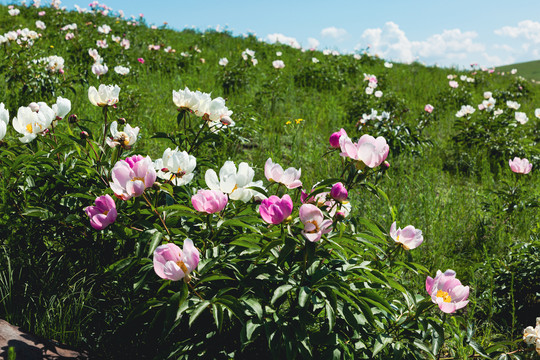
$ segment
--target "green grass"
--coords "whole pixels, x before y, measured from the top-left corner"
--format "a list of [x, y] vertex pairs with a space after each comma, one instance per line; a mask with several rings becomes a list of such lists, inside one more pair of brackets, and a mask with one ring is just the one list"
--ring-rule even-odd
[[[391, 111], [395, 123], [407, 127], [428, 145], [418, 147], [406, 142], [400, 153], [391, 148], [389, 158], [390, 168], [377, 183], [390, 199], [390, 204], [401, 227], [411, 224], [423, 231], [425, 242], [410, 255], [433, 273], [438, 269], [455, 268], [464, 283], [475, 283], [474, 295], [479, 308], [487, 308], [489, 303], [481, 288], [489, 282], [478, 275], [483, 268], [507, 256], [511, 247], [539, 240], [540, 228], [538, 207], [539, 179], [539, 123], [533, 112], [539, 105], [540, 87], [518, 76], [540, 80], [539, 62], [508, 65], [497, 70], [519, 69], [516, 76], [477, 73], [473, 84], [461, 82], [459, 90], [466, 88], [465, 103], [457, 100], [450, 92], [447, 76], [452, 74], [472, 76], [470, 72], [412, 64], [396, 64], [390, 69], [385, 68], [382, 60], [364, 55], [360, 61], [350, 55], [335, 57], [316, 52], [305, 52], [282, 45], [261, 43], [253, 37], [241, 38], [225, 33], [186, 30], [179, 32], [168, 29], [153, 30], [143, 25], [135, 27], [109, 17], [60, 12], [47, 8], [47, 15], [39, 18], [35, 9], [23, 9], [18, 17], [8, 17], [6, 6], [0, 8], [0, 33], [26, 26], [33, 29], [36, 20], [43, 20], [48, 26], [32, 48], [23, 51], [12, 45], [0, 48], [0, 99], [14, 117], [17, 108], [33, 101], [44, 101], [51, 105], [58, 95], [68, 97], [83, 126], [95, 132], [101, 132], [101, 110], [90, 104], [86, 95], [89, 86], [114, 83], [122, 87], [118, 108], [111, 111], [111, 119], [123, 117], [132, 125], [141, 127], [141, 135], [133, 152], [148, 154], [155, 160], [172, 144], [168, 140], [151, 138], [155, 132], [178, 132], [171, 92], [186, 87], [224, 97], [236, 123], [229, 140], [201, 158], [197, 176], [201, 185], [204, 172], [209, 166], [218, 170], [225, 160], [248, 161], [256, 170], [255, 180], [264, 179], [264, 163], [268, 157], [286, 167], [302, 168], [302, 180], [306, 189], [326, 178], [336, 176], [335, 169], [342, 159], [336, 154], [327, 154], [329, 135], [343, 127], [354, 140], [362, 134], [356, 126], [359, 118], [351, 116], [356, 108], [367, 114], [373, 107], [379, 111]], [[17, 231], [8, 229], [11, 215], [6, 214], [0, 222], [0, 237], [6, 250], [0, 274], [0, 315], [39, 334], [84, 347], [103, 347], [107, 340], [93, 339], [97, 324], [112, 322], [137, 303], [119, 296], [113, 286], [131, 286], [125, 278], [98, 291], [93, 265], [49, 255], [52, 250], [28, 242], [29, 234], [39, 234], [39, 223], [33, 222]], [[514, 94], [529, 118], [529, 122], [508, 135], [523, 142], [523, 152], [511, 156], [528, 157], [534, 164], [533, 172], [520, 179], [522, 193], [515, 210], [505, 210], [505, 197], [495, 192], [515, 182], [517, 177], [508, 169], [508, 157], [496, 155], [484, 146], [470, 147], [457, 145], [453, 139], [457, 130], [455, 113], [466, 103], [475, 107], [483, 100], [484, 91], [501, 91], [497, 106], [503, 106], [506, 97]], [[131, 41], [131, 50], [124, 51], [109, 39], [110, 49], [98, 49], [109, 67], [109, 73], [98, 79], [90, 72], [92, 62], [87, 52], [100, 37], [93, 26], [106, 23]], [[388, 230], [394, 220], [388, 203], [368, 192], [357, 192], [351, 195], [352, 217], [367, 217]], [[39, 78], [50, 76], [45, 72], [29, 74], [28, 59], [57, 54], [66, 60], [66, 76], [52, 76], [54, 85], [40, 87]], [[362, 97], [365, 86], [364, 73], [377, 75], [383, 95], [381, 99]], [[417, 128], [427, 102], [435, 106], [434, 119], [421, 131]], [[80, 26], [73, 41], [65, 41], [58, 28], [74, 22]], [[240, 53], [247, 48], [255, 50], [259, 64], [255, 67], [243, 64]], [[488, 333], [494, 328], [502, 336], [519, 336], [519, 327], [511, 334], [477, 317]], [[177, 53], [152, 52], [146, 49], [149, 44], [172, 46]], [[42, 282], [31, 279], [49, 268], [47, 275], [56, 286], [53, 290]], [[228, 93], [223, 84], [228, 75], [243, 83]], [[111, 70], [117, 65], [130, 65], [131, 73], [123, 78]], [[280, 50], [286, 67], [279, 71], [271, 67]], [[5, 140], [9, 145], [20, 146], [12, 128]], [[34, 256], [43, 250], [44, 256], [38, 259], [23, 259], [26, 250]], [[108, 305], [96, 292], [101, 292], [115, 299]], [[226, 68], [217, 65], [222, 56], [231, 61]], [[312, 77], [304, 84], [298, 76], [303, 74]], [[114, 314], [102, 315], [107, 306], [113, 308]], [[84, 239], [84, 234], [72, 233], [73, 239]], [[25, 281], [35, 281], [26, 289], [20, 285]], [[32, 301], [22, 301], [28, 289]], [[411, 138], [400, 129], [405, 142]], [[311, 57], [317, 57], [321, 63], [313, 64]], [[237, 72], [231, 75], [225, 73], [236, 67]], [[183, 57], [180, 52], [189, 52], [191, 57]], [[519, 85], [526, 90], [519, 94]], [[142, 56], [144, 64], [136, 62]], [[373, 126], [367, 132], [378, 131]]]
[[517, 69], [517, 75], [525, 77], [525, 78], [540, 81], [540, 60], [536, 60], [534, 61], [530, 61], [497, 67], [497, 71], [509, 73], [513, 69]]

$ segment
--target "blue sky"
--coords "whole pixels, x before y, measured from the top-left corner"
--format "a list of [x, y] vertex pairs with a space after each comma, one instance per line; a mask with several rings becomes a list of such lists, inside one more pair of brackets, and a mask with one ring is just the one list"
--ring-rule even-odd
[[[540, 0], [489, 1], [441, 0], [408, 1], [404, 0], [358, 0], [354, 1], [290, 0], [259, 1], [211, 0], [200, 1], [172, 0], [166, 1], [110, 0], [103, 3], [116, 10], [123, 10], [127, 16], [143, 13], [148, 23], [160, 25], [166, 22], [173, 28], [195, 27], [203, 30], [209, 27], [225, 26], [236, 35], [252, 32], [265, 41], [276, 41], [296, 43], [305, 48], [331, 49], [347, 53], [370, 46], [369, 52], [394, 61], [407, 62], [418, 60], [427, 64], [468, 67], [471, 62], [486, 66], [493, 66], [540, 59]], [[87, 8], [90, 1], [66, 0], [61, 3], [71, 10], [75, 4]]]

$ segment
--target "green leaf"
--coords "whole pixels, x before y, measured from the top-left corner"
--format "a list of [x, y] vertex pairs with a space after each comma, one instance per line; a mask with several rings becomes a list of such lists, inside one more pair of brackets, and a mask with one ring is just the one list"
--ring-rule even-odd
[[372, 357], [374, 357], [389, 344], [393, 342], [393, 337], [390, 336], [385, 334], [380, 334], [376, 337], [375, 342], [373, 348], [373, 352]]
[[226, 275], [222, 274], [211, 274], [209, 275], [204, 277], [197, 283], [200, 284], [206, 282], [216, 281], [217, 280], [234, 280], [234, 279]]
[[135, 258], [129, 257], [131, 258], [127, 258], [119, 260], [114, 263], [108, 267], [105, 271], [107, 273], [109, 272], [115, 275], [117, 275], [121, 273], [131, 267], [137, 261]]
[[431, 353], [431, 349], [424, 343], [418, 339], [414, 341], [414, 345], [419, 349], [423, 351], [424, 353], [428, 355], [433, 359], [435, 359], [435, 356]]
[[251, 341], [252, 337], [253, 334], [260, 325], [260, 324], [255, 323], [251, 320], [248, 320], [244, 326], [245, 328], [245, 332], [247, 341]]
[[301, 307], [305, 307], [305, 306], [311, 295], [311, 291], [309, 287], [305, 286], [299, 288], [298, 298], [298, 302], [300, 306]]
[[221, 305], [219, 304], [213, 303], [212, 306], [212, 312], [216, 326], [219, 332], [221, 332], [223, 323], [223, 309]]
[[476, 352], [477, 353], [484, 358], [490, 359], [490, 356], [487, 355], [485, 350], [481, 345], [476, 342], [470, 339], [469, 344]]
[[147, 253], [147, 257], [150, 257], [161, 242], [163, 238], [163, 234], [156, 230], [156, 229], [146, 230], [143, 234], [142, 233], [140, 239], [142, 238], [143, 241], [149, 244], [148, 252]]
[[273, 305], [276, 301], [286, 293], [293, 288], [293, 285], [286, 284], [281, 286], [276, 289], [273, 296], [271, 300], [271, 304]]
[[189, 326], [191, 327], [194, 322], [205, 309], [210, 306], [210, 301], [206, 300], [204, 300], [195, 308], [193, 312], [191, 312], [189, 322]]

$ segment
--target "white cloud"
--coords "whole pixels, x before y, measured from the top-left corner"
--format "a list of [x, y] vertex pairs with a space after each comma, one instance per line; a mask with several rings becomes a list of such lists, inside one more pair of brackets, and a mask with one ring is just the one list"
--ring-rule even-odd
[[346, 30], [342, 28], [337, 28], [333, 26], [332, 27], [328, 27], [323, 29], [321, 32], [321, 36], [326, 37], [330, 37], [335, 39], [339, 41], [342, 41], [345, 37], [348, 34]]
[[[515, 49], [507, 44], [494, 44], [493, 47], [493, 49], [497, 50], [501, 50], [507, 52], [515, 52]], [[528, 51], [526, 50], [528, 49], [524, 48], [525, 51]]]
[[317, 39], [313, 38], [308, 38], [308, 45], [310, 49], [312, 48], [317, 49], [320, 44], [320, 43]]
[[301, 47], [298, 41], [293, 37], [289, 37], [284, 35], [280, 33], [273, 33], [275, 34], [271, 34], [267, 35], [267, 41], [271, 43], [275, 43], [277, 42], [288, 45], [295, 48], [299, 48]]
[[505, 26], [501, 28], [494, 31], [495, 34], [502, 36], [508, 36], [514, 38], [522, 37], [535, 43], [540, 43], [540, 22], [536, 22], [531, 20], [524, 20], [518, 23], [517, 27]]
[[407, 37], [404, 31], [400, 29], [398, 25], [393, 22], [388, 22], [381, 28], [374, 28], [365, 30], [362, 35], [363, 40], [369, 44], [372, 53], [377, 54], [382, 57], [409, 63], [421, 57], [431, 59], [437, 62], [447, 63], [451, 63], [456, 60], [463, 60], [472, 55], [478, 56], [485, 51], [485, 46], [474, 41], [478, 34], [472, 31], [463, 32], [459, 29], [445, 30], [440, 34], [435, 34], [422, 41], [410, 41]]

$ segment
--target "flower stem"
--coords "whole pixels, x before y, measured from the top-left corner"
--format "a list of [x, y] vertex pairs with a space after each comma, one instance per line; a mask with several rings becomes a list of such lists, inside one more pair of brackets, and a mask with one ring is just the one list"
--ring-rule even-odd
[[157, 210], [151, 203], [147, 197], [145, 193], [142, 194], [145, 200], [150, 207], [156, 214], [159, 218], [162, 224], [167, 232], [168, 235], [171, 236], [171, 234], [165, 223], [163, 218], [161, 216]]

